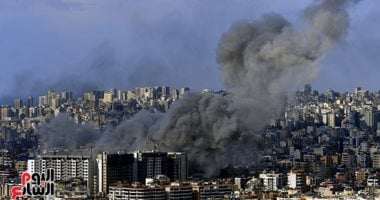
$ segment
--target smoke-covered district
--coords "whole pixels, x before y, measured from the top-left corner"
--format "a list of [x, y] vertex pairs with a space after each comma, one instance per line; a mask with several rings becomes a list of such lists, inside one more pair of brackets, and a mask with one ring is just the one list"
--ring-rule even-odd
[[349, 25], [349, 20], [346, 8], [355, 1], [341, 0], [324, 0], [315, 2], [304, 10], [302, 17], [302, 23], [294, 25], [278, 14], [268, 14], [255, 21], [241, 21], [236, 23], [222, 36], [217, 51], [217, 61], [220, 65], [222, 80], [231, 94], [226, 96], [211, 94], [192, 93], [173, 104], [167, 113], [153, 113], [146, 111], [142, 111], [135, 115], [132, 119], [126, 120], [116, 127], [101, 132], [90, 127], [75, 124], [64, 115], [59, 116], [44, 124], [39, 129], [45, 148], [51, 148], [56, 146], [73, 147], [80, 145], [94, 145], [105, 150], [121, 150], [132, 151], [145, 148], [147, 144], [157, 144], [161, 150], [176, 151], [184, 151], [188, 153], [191, 163], [200, 168], [205, 174], [210, 175], [216, 174], [222, 165], [229, 162], [250, 160], [254, 155], [260, 140], [259, 131], [281, 112], [286, 104], [287, 95], [301, 85], [308, 83], [318, 75], [318, 66], [324, 54], [345, 36]]

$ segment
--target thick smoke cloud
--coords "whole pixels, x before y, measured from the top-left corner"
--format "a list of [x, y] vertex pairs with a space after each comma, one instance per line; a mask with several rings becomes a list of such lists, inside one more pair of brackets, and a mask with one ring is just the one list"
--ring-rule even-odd
[[62, 143], [50, 134], [61, 134], [68, 138], [83, 137], [87, 144], [94, 144], [101, 149], [110, 150], [125, 150], [132, 151], [157, 145], [162, 150], [188, 152], [191, 162], [202, 169], [207, 175], [215, 174], [222, 164], [238, 160], [249, 160], [249, 155], [253, 155], [260, 139], [259, 131], [268, 123], [270, 119], [277, 116], [286, 103], [285, 99], [288, 91], [293, 91], [296, 87], [312, 80], [318, 72], [318, 64], [324, 53], [328, 50], [345, 35], [348, 25], [348, 15], [345, 9], [349, 1], [333, 0], [324, 0], [312, 5], [305, 10], [305, 23], [296, 27], [279, 15], [275, 14], [264, 15], [261, 20], [250, 22], [239, 22], [233, 25], [229, 31], [222, 36], [217, 52], [217, 60], [221, 67], [222, 79], [227, 88], [231, 91], [231, 95], [224, 96], [207, 93], [203, 94], [194, 93], [188, 95], [173, 105], [167, 113], [151, 113], [144, 110], [131, 119], [123, 122], [115, 128], [102, 132], [100, 137], [94, 139], [94, 135], [99, 134], [87, 130], [83, 132], [79, 129], [67, 130], [63, 124], [60, 133], [50, 131], [46, 128], [57, 121], [61, 124], [63, 119], [54, 119], [49, 123], [42, 126], [40, 130], [42, 136], [47, 147], [53, 147]]
[[[43, 148], [51, 150], [51, 149], [63, 147], [64, 148], [73, 148], [79, 147], [83, 145], [96, 143], [98, 138], [101, 137], [101, 133], [93, 128], [92, 126], [81, 125], [77, 124], [72, 120], [71, 120], [67, 114], [61, 114], [46, 123], [45, 123], [41, 131], [43, 138]], [[61, 134], [65, 132], [67, 134]]]
[[241, 22], [234, 24], [229, 32], [224, 35], [219, 47], [217, 61], [220, 62], [223, 81], [232, 92], [237, 112], [242, 119], [246, 119], [242, 124], [251, 129], [260, 128], [278, 113], [284, 103], [285, 92], [294, 90], [298, 86], [309, 82], [315, 78], [318, 71], [318, 63], [322, 55], [344, 36], [348, 27], [348, 15], [345, 8], [350, 1], [336, 0], [327, 0], [305, 9], [304, 14], [306, 22], [302, 30], [299, 30], [279, 15], [274, 14], [264, 15], [261, 21], [247, 22]]

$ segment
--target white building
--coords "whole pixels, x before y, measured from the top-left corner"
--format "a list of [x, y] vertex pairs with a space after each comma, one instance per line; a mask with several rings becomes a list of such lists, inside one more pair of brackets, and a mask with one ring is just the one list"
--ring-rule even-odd
[[273, 172], [267, 173], [265, 172], [261, 174], [260, 173], [259, 178], [263, 180], [263, 185], [265, 190], [272, 191], [276, 191], [282, 188], [283, 184], [283, 174], [279, 173], [275, 173]]
[[303, 190], [305, 188], [306, 184], [306, 174], [304, 170], [291, 170], [288, 174], [288, 188], [293, 189], [298, 189]]
[[109, 187], [109, 191], [108, 198], [111, 200], [121, 200], [140, 199], [165, 200], [166, 198], [165, 188], [163, 187], [149, 187], [142, 185], [123, 186], [119, 185], [121, 186], [111, 186]]
[[58, 180], [67, 180], [71, 178], [82, 177], [85, 181], [89, 181], [89, 156], [78, 156], [56, 155], [50, 155], [48, 156], [42, 156], [41, 158], [28, 160], [27, 165], [27, 171], [31, 173], [35, 173], [36, 172], [41, 173], [46, 172], [48, 168], [54, 169], [55, 179]]
[[380, 184], [379, 178], [375, 176], [369, 176], [367, 180], [367, 186], [374, 187], [379, 186]]

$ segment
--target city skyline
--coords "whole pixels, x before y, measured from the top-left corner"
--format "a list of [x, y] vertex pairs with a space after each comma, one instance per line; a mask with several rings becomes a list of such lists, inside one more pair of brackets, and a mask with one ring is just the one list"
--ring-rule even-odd
[[[311, 1], [298, 1], [290, 6], [285, 2], [273, 1], [270, 6], [262, 1], [219, 2], [213, 1], [202, 2], [198, 1], [186, 2], [172, 1], [152, 2], [115, 1], [105, 4], [100, 1], [47, 1], [35, 0], [27, 3], [11, 1], [2, 1], [1, 23], [0, 30], [5, 39], [0, 42], [3, 46], [1, 59], [2, 72], [0, 76], [0, 99], [11, 99], [21, 94], [25, 96], [36, 95], [48, 90], [76, 90], [116, 88], [131, 88], [143, 85], [159, 85], [166, 84], [175, 87], [188, 86], [197, 90], [204, 88], [226, 89], [220, 81], [220, 68], [214, 59], [218, 42], [233, 22], [241, 20], [258, 20], [263, 13], [280, 13], [292, 22], [299, 22], [302, 11]], [[350, 24], [346, 37], [322, 59], [319, 76], [311, 83], [318, 89], [324, 91], [331, 87], [341, 92], [357, 86], [361, 86], [372, 91], [378, 90], [376, 79], [378, 59], [375, 53], [378, 46], [375, 23], [378, 16], [375, 9], [378, 2], [364, 0], [349, 8]], [[364, 77], [361, 72], [368, 72]]]
[[[135, 123], [140, 123], [138, 110], [144, 109], [153, 112], [157, 109], [163, 109], [170, 115], [177, 113], [178, 105], [172, 104], [172, 109], [161, 106], [178, 100], [179, 105], [184, 104], [193, 94], [180, 100], [181, 95], [186, 89], [177, 90], [173, 95], [169, 93], [169, 87], [139, 88], [132, 92], [126, 91], [97, 91], [84, 94], [82, 99], [70, 101], [70, 93], [48, 92], [41, 106], [31, 106], [21, 107], [21, 102], [15, 101], [15, 108], [2, 107], [0, 115], [3, 126], [0, 132], [0, 143], [3, 147], [0, 162], [9, 169], [16, 169], [19, 173], [26, 170], [30, 173], [44, 173], [44, 166], [54, 169], [57, 183], [62, 186], [57, 189], [57, 196], [71, 195], [83, 198], [91, 194], [96, 197], [108, 195], [110, 199], [117, 199], [122, 195], [130, 195], [137, 188], [144, 191], [141, 195], [150, 195], [149, 188], [160, 188], [160, 199], [165, 199], [163, 188], [171, 188], [167, 195], [171, 196], [171, 191], [176, 187], [187, 188], [183, 195], [188, 194], [187, 199], [200, 199], [189, 194], [197, 194], [198, 187], [212, 185], [215, 190], [210, 196], [234, 195], [239, 199], [245, 199], [247, 195], [281, 196], [287, 198], [304, 196], [325, 198], [342, 197], [368, 198], [379, 194], [375, 190], [379, 188], [380, 168], [380, 92], [372, 93], [362, 88], [356, 88], [348, 93], [340, 94], [331, 90], [324, 93], [318, 93], [309, 85], [305, 85], [303, 90], [296, 93], [296, 102], [287, 105], [282, 114], [269, 122], [260, 133], [261, 149], [254, 149], [227, 155], [227, 162], [214, 162], [220, 166], [213, 170], [215, 174], [203, 174], [204, 170], [213, 166], [204, 161], [198, 162], [200, 154], [190, 151], [201, 150], [191, 146], [182, 153], [178, 152], [173, 154], [169, 150], [179, 150], [176, 146], [177, 140], [165, 147], [158, 144], [177, 134], [180, 129], [160, 140], [137, 139], [141, 145], [124, 144], [135, 139], [122, 137], [135, 134], [143, 134], [144, 130], [138, 130]], [[205, 91], [203, 95], [227, 98], [233, 94]], [[7, 181], [3, 185], [12, 185], [12, 177], [18, 177], [15, 173], [5, 173], [2, 178]], [[256, 159], [235, 160], [238, 155], [246, 156], [259, 152]], [[183, 179], [178, 182], [173, 177], [177, 174], [183, 174]], [[120, 119], [130, 116], [131, 112], [136, 114], [130, 121]], [[117, 140], [102, 143], [110, 135]], [[202, 138], [200, 130], [196, 130], [197, 134], [189, 137]], [[97, 163], [90, 164], [91, 155], [96, 158]], [[101, 135], [94, 135], [94, 131], [103, 129]], [[228, 142], [222, 147], [230, 149], [232, 144]], [[190, 132], [186, 131], [181, 137], [187, 137]], [[42, 140], [37, 140], [36, 134], [40, 134]], [[217, 145], [210, 141], [208, 147]], [[245, 148], [249, 148], [245, 143], [239, 142]], [[226, 152], [219, 148], [224, 158]], [[94, 174], [94, 179], [90, 181], [90, 174]], [[69, 184], [77, 184], [74, 190]], [[189, 155], [189, 160], [180, 155]], [[187, 170], [192, 173], [186, 178]], [[146, 121], [147, 114], [141, 120]], [[122, 135], [113, 135], [117, 131]], [[250, 139], [254, 139], [255, 135], [250, 135]], [[6, 190], [0, 194], [6, 196]], [[132, 132], [124, 132], [131, 128]], [[200, 172], [202, 177], [198, 178]]]
[[[120, 94], [117, 93], [123, 92], [132, 92], [135, 94], [137, 89], [154, 89], [160, 87], [170, 87], [169, 95], [174, 91], [172, 90], [180, 91], [185, 89], [191, 91], [193, 93], [219, 92], [228, 94], [230, 91], [226, 90], [210, 88], [204, 88], [195, 91], [188, 87], [174, 88], [170, 86], [166, 85], [160, 86], [143, 86], [132, 88], [111, 88], [104, 90], [92, 90], [84, 91], [79, 93], [75, 93], [71, 91], [59, 90], [50, 90], [43, 93], [30, 96], [16, 96], [13, 98], [9, 98], [4, 100], [0, 98], [0, 106], [16, 107], [20, 104], [27, 107], [34, 106], [39, 106], [39, 98], [46, 97], [51, 92], [56, 93], [62, 96], [65, 95], [70, 95], [70, 100], [76, 100], [79, 98], [85, 98], [86, 94], [94, 92], [98, 92], [109, 93], [112, 91], [116, 92], [113, 98], [118, 99]], [[328, 93], [329, 91], [333, 91], [341, 94], [350, 93], [358, 89], [372, 93], [376, 93], [380, 92], [380, 90], [371, 91], [366, 88], [359, 86], [349, 89], [351, 90], [341, 92], [334, 89], [330, 87], [325, 91], [319, 90], [309, 83], [300, 88], [295, 91], [292, 91], [288, 93], [291, 97], [297, 94], [297, 92], [301, 92], [305, 90], [305, 86], [306, 87], [310, 86], [314, 92], [315, 91], [321, 94]], [[66, 100], [67, 98], [62, 97]]]
[[379, 58], [376, 54], [380, 43], [377, 8], [380, 3], [368, 0], [181, 0], [29, 0], [6, 0], [0, 2], [0, 62], [1, 70], [0, 78], [0, 197], [15, 200], [21, 197], [52, 199], [155, 199], [159, 200], [194, 199], [363, 199], [380, 198], [380, 89], [377, 79]]

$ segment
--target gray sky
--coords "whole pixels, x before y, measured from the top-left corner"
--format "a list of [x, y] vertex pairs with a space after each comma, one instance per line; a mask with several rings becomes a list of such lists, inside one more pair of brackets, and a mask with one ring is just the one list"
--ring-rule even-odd
[[[232, 23], [239, 20], [256, 20], [264, 13], [273, 12], [282, 14], [290, 21], [298, 23], [301, 12], [311, 1], [302, 0], [156, 0], [1, 0], [0, 4], [0, 98], [41, 94], [47, 90], [82, 90], [116, 88], [132, 88], [139, 86], [169, 85], [175, 87], [189, 86], [194, 89], [209, 88], [224, 88], [220, 81], [219, 67], [216, 63], [215, 51], [222, 34], [227, 31]], [[373, 91], [379, 90], [380, 58], [377, 54], [380, 43], [380, 27], [378, 26], [380, 1], [364, 0], [350, 10], [351, 25], [346, 39], [323, 59], [319, 76], [312, 85], [323, 91], [331, 88], [341, 91], [351, 91], [354, 86], [361, 86]]]

